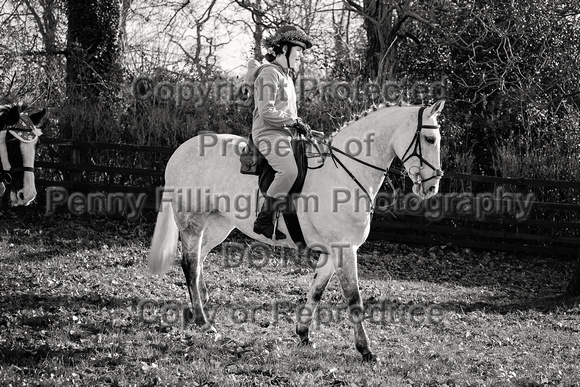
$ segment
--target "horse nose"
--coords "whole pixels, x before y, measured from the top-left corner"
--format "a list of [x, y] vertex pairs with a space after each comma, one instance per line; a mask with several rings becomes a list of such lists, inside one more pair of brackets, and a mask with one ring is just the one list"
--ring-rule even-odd
[[436, 194], [437, 192], [437, 187], [435, 186], [430, 186], [427, 191], [426, 194], [427, 197], [430, 197]]

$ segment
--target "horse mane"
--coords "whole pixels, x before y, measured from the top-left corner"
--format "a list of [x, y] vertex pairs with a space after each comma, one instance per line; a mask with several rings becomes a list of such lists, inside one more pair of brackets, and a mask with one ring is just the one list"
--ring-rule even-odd
[[19, 104], [17, 100], [13, 98], [7, 97], [0, 97], [0, 112], [2, 112], [6, 111], [15, 106], [18, 106]]
[[399, 103], [395, 104], [386, 103], [382, 103], [378, 105], [373, 104], [370, 108], [368, 108], [357, 114], [352, 115], [350, 119], [342, 124], [342, 125], [333, 131], [330, 135], [331, 138], [335, 137], [339, 132], [352, 124], [357, 121], [361, 118], [366, 116], [373, 112], [395, 106], [408, 106], [408, 104]]
[[378, 105], [373, 104], [370, 108], [368, 108], [357, 114], [352, 115], [351, 118], [336, 129], [329, 135], [331, 139], [332, 138], [337, 135], [340, 131], [354, 123], [358, 121], [359, 119], [379, 110], [387, 108], [396, 106], [400, 107], [407, 106], [405, 107], [414, 106], [425, 106], [420, 104], [412, 104], [401, 101], [397, 102], [399, 103], [382, 103]]
[[19, 112], [23, 113], [30, 109], [32, 107], [20, 101], [15, 97], [0, 97], [0, 113], [8, 110], [15, 106], [19, 107]]

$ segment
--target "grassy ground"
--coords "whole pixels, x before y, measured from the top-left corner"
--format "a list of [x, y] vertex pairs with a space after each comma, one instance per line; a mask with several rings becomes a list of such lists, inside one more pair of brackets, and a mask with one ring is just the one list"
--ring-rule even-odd
[[[323, 309], [311, 334], [316, 347], [300, 348], [293, 333], [296, 308], [303, 303], [312, 273], [305, 260], [293, 260], [288, 251], [271, 251], [266, 260], [230, 265], [222, 249], [209, 254], [206, 275], [212, 298], [208, 306], [219, 335], [203, 334], [181, 318], [187, 300], [184, 277], [177, 262], [168, 275], [158, 277], [147, 274], [145, 259], [154, 222], [129, 223], [94, 217], [77, 218], [62, 213], [49, 218], [32, 209], [14, 211], [0, 210], [0, 385], [127, 385], [238, 386], [242, 385], [313, 386], [580, 386], [580, 310], [578, 300], [559, 297], [570, 278], [573, 263], [544, 257], [524, 256], [442, 247], [414, 247], [384, 243], [369, 243], [362, 248], [359, 259], [362, 294], [366, 305], [375, 307], [366, 324], [372, 348], [382, 361], [375, 364], [362, 364], [353, 343], [352, 330], [344, 309], [342, 294], [335, 277], [323, 298]], [[251, 242], [235, 235], [229, 242], [245, 244]]]

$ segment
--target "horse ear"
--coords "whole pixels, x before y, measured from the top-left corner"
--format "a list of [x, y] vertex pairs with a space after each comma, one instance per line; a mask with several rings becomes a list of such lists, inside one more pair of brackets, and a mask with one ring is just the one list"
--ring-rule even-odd
[[0, 117], [0, 126], [4, 126], [13, 125], [17, 124], [20, 118], [20, 114], [18, 106], [14, 106], [7, 111], [9, 112], [7, 112]]
[[46, 113], [46, 109], [43, 109], [40, 111], [29, 115], [29, 117], [34, 125], [38, 125]]
[[445, 103], [445, 99], [441, 99], [436, 102], [429, 108], [428, 117], [430, 117], [436, 114], [440, 114], [443, 109]]

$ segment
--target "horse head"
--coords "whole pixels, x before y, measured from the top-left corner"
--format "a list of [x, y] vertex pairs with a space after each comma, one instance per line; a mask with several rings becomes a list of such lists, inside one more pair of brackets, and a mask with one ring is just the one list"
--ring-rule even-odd
[[443, 174], [440, 161], [440, 145], [441, 135], [437, 121], [437, 117], [441, 112], [444, 106], [445, 100], [440, 100], [429, 107], [423, 107], [419, 108], [417, 116], [412, 118], [409, 125], [413, 128], [413, 123], [416, 123], [415, 131], [409, 130], [409, 126], [400, 128], [400, 135], [394, 136], [399, 140], [394, 144], [395, 152], [402, 161], [409, 177], [413, 182], [413, 193], [424, 199], [431, 197], [439, 191], [439, 183]]
[[37, 110], [18, 105], [13, 100], [6, 100], [0, 107], [0, 159], [2, 166], [0, 173], [0, 197], [4, 194], [8, 187], [10, 191], [10, 204], [14, 206], [30, 204], [36, 198], [36, 191], [34, 177], [34, 163], [38, 136], [43, 133], [36, 127], [45, 114], [45, 110]]

